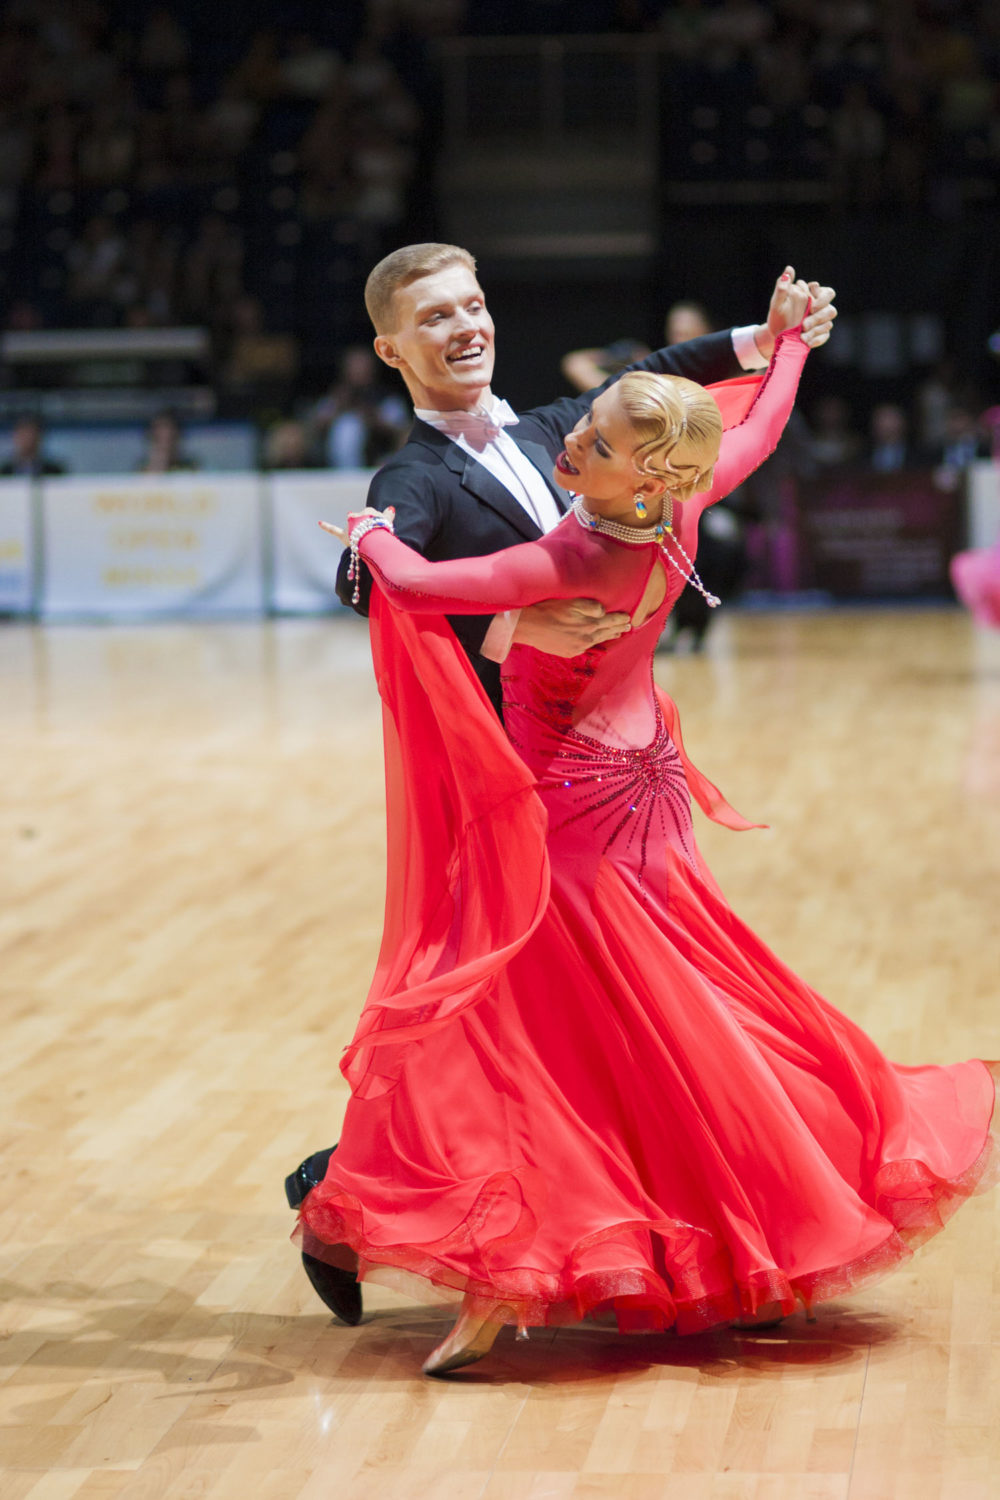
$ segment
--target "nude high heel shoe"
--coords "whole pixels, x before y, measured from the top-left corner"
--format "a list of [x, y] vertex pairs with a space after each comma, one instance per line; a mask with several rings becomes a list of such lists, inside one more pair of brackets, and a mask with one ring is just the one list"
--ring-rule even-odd
[[504, 1323], [478, 1314], [463, 1311], [446, 1339], [434, 1349], [422, 1367], [423, 1373], [430, 1376], [440, 1377], [479, 1360], [489, 1352]]

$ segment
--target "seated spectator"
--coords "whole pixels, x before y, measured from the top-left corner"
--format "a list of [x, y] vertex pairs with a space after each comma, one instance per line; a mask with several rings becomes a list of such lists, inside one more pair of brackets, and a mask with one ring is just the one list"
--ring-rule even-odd
[[12, 456], [0, 465], [0, 475], [7, 477], [17, 476], [30, 477], [54, 476], [66, 473], [65, 466], [45, 456], [43, 428], [40, 419], [32, 415], [24, 415], [17, 419], [11, 432]]
[[21, 332], [32, 331], [42, 328], [44, 320], [38, 306], [27, 298], [17, 298], [9, 304], [4, 321], [4, 327], [10, 331]]
[[561, 360], [560, 369], [563, 376], [576, 391], [584, 393], [603, 383], [609, 376], [644, 358], [651, 352], [645, 344], [628, 338], [622, 338], [606, 346], [569, 351]]
[[911, 443], [907, 415], [901, 407], [892, 403], [882, 403], [874, 407], [871, 416], [868, 462], [870, 469], [880, 473], [893, 473], [904, 469], [917, 462], [917, 456]]
[[270, 471], [310, 469], [316, 467], [310, 449], [308, 429], [304, 423], [296, 420], [287, 419], [275, 423], [269, 430], [264, 441], [263, 467]]
[[959, 403], [957, 397], [957, 380], [953, 361], [946, 357], [922, 380], [916, 391], [915, 402], [920, 443], [929, 453], [936, 450], [945, 442], [949, 411]]
[[138, 52], [140, 66], [143, 71], [156, 75], [165, 75], [181, 71], [189, 64], [191, 48], [188, 37], [169, 6], [158, 6], [150, 12], [139, 41]]
[[664, 344], [668, 345], [679, 343], [704, 336], [714, 331], [714, 325], [704, 305], [694, 300], [682, 299], [673, 304], [666, 315]]
[[321, 441], [326, 463], [333, 468], [359, 468], [375, 466], [400, 446], [409, 425], [409, 416], [405, 405], [397, 395], [384, 392], [378, 385], [375, 357], [370, 348], [360, 345], [348, 348], [342, 357], [338, 380], [312, 413], [311, 425]]
[[880, 111], [873, 103], [866, 86], [859, 81], [849, 82], [844, 91], [843, 101], [831, 116], [832, 180], [835, 194], [842, 201], [857, 204], [877, 202], [881, 186], [883, 161], [886, 148], [886, 123]]
[[850, 408], [844, 398], [829, 394], [817, 402], [812, 413], [812, 430], [809, 441], [809, 456], [820, 471], [849, 465], [859, 458], [862, 447], [861, 437], [852, 429]]
[[932, 461], [937, 465], [960, 473], [971, 463], [978, 459], [990, 457], [990, 442], [977, 417], [967, 408], [958, 405], [950, 407], [945, 420], [945, 428], [942, 441], [930, 455]]
[[27, 177], [35, 154], [35, 144], [38, 126], [31, 112], [0, 109], [0, 187], [16, 187]]
[[185, 316], [196, 322], [218, 324], [220, 317], [243, 292], [244, 241], [240, 228], [218, 213], [210, 213], [203, 216], [199, 224], [197, 236], [185, 252], [180, 271], [180, 286], [181, 306]]
[[[577, 391], [584, 393], [603, 383], [609, 376], [646, 357], [651, 351], [644, 343], [624, 337], [606, 346], [571, 351], [561, 359], [560, 368], [564, 377]], [[700, 337], [713, 331], [709, 316], [703, 305], [693, 300], [679, 300], [672, 305], [666, 314], [664, 343], [668, 345]]]
[[73, 300], [85, 306], [102, 308], [115, 302], [117, 298], [119, 279], [125, 267], [126, 243], [116, 224], [105, 215], [95, 215], [87, 222], [82, 237], [70, 245], [66, 256], [69, 275], [69, 294]]
[[97, 106], [93, 113], [89, 128], [81, 138], [78, 153], [78, 165], [81, 182], [97, 186], [107, 186], [125, 181], [129, 178], [135, 160], [137, 143], [135, 127], [123, 104], [110, 99]]
[[281, 94], [281, 77], [277, 35], [272, 29], [262, 29], [255, 33], [245, 54], [238, 64], [232, 76], [235, 89], [241, 96], [260, 104], [265, 104]]
[[226, 384], [231, 387], [258, 389], [264, 387], [285, 385], [295, 378], [298, 367], [298, 350], [296, 338], [289, 333], [269, 332], [264, 325], [263, 309], [260, 299], [247, 295], [236, 298], [232, 308], [232, 336], [223, 375]]
[[286, 43], [285, 54], [278, 67], [282, 91], [291, 97], [319, 100], [326, 96], [336, 81], [342, 69], [342, 60], [334, 49], [321, 46], [310, 34], [302, 32], [292, 35]]
[[138, 472], [153, 474], [194, 470], [198, 468], [198, 461], [183, 451], [181, 444], [181, 431], [176, 417], [172, 411], [164, 410], [154, 416], [148, 426], [146, 439], [147, 445], [146, 452], [138, 467]]
[[204, 148], [207, 160], [215, 163], [220, 172], [231, 170], [235, 161], [248, 144], [260, 118], [260, 106], [242, 93], [238, 78], [230, 77], [224, 82], [216, 99], [207, 109], [204, 120]]

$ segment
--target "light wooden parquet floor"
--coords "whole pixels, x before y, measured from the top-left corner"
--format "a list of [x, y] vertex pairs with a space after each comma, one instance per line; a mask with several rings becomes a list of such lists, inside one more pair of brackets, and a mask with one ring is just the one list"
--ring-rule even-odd
[[[493, 1357], [449, 1384], [422, 1379], [418, 1366], [450, 1322], [446, 1311], [371, 1288], [359, 1329], [336, 1326], [310, 1292], [291, 1244], [281, 1180], [303, 1155], [335, 1139], [346, 1094], [336, 1065], [370, 976], [379, 933], [383, 876], [380, 738], [364, 628], [354, 619], [267, 624], [0, 628], [0, 839], [2, 843], [0, 1113], [0, 1493], [9, 1500], [599, 1500], [987, 1500], [1000, 1492], [1000, 1194], [972, 1201], [943, 1236], [883, 1285], [769, 1333], [631, 1339], [591, 1326], [499, 1343]], [[781, 953], [903, 1063], [1000, 1054], [1000, 638], [977, 634], [959, 613], [935, 612], [726, 618], [703, 659], [663, 659], [659, 671], [681, 705], [688, 750], [745, 813], [770, 822], [770, 833], [735, 835], [701, 825], [703, 847], [733, 903]]]

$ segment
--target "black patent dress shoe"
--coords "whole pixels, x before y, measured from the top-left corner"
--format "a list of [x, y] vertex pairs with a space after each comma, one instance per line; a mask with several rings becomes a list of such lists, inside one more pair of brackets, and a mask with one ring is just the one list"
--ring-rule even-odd
[[302, 1256], [303, 1266], [313, 1288], [326, 1307], [342, 1322], [349, 1326], [355, 1326], [360, 1323], [363, 1311], [361, 1291], [355, 1273], [332, 1266], [304, 1252]]
[[[325, 1306], [341, 1321], [349, 1326], [355, 1326], [360, 1322], [363, 1311], [361, 1291], [355, 1273], [332, 1266], [306, 1252], [302, 1252], [302, 1263], [310, 1283]], [[331, 1157], [336, 1146], [313, 1154], [304, 1160], [295, 1171], [285, 1179], [285, 1193], [290, 1208], [297, 1210], [309, 1192], [323, 1181]]]
[[285, 1180], [285, 1192], [289, 1207], [294, 1210], [299, 1208], [308, 1193], [324, 1180], [330, 1159], [336, 1148], [335, 1146], [313, 1154], [304, 1160], [293, 1173], [288, 1175]]

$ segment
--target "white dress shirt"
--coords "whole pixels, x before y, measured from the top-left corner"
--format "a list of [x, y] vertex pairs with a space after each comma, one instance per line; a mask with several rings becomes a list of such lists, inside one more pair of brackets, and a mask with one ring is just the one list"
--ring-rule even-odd
[[505, 429], [518, 423], [518, 418], [508, 404], [491, 394], [485, 400], [481, 407], [472, 412], [440, 412], [416, 408], [415, 416], [446, 435], [469, 456], [483, 465], [509, 492], [543, 534], [552, 529], [561, 520], [561, 512], [545, 479]]

